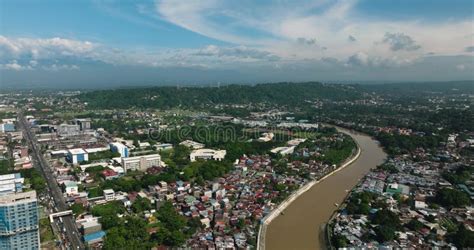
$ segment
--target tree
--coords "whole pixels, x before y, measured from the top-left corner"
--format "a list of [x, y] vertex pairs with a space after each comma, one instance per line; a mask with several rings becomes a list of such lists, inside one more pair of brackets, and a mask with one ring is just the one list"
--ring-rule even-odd
[[159, 208], [158, 212], [158, 216], [157, 218], [162, 222], [165, 227], [171, 231], [177, 230], [181, 230], [186, 224], [186, 220], [184, 217], [177, 213], [171, 202], [167, 201]]
[[131, 207], [132, 209], [135, 213], [140, 213], [147, 210], [150, 210], [152, 207], [150, 200], [146, 198], [138, 197], [137, 197]]
[[346, 237], [342, 235], [337, 234], [332, 237], [332, 243], [336, 249], [344, 248], [347, 247], [347, 243], [348, 241]]
[[455, 233], [448, 235], [447, 239], [457, 247], [461, 249], [462, 248], [474, 248], [474, 232], [470, 231], [471, 230], [466, 229], [464, 225], [460, 225], [458, 230]]
[[121, 220], [117, 215], [113, 214], [103, 214], [105, 215], [101, 216], [99, 220], [103, 228], [103, 229], [107, 230], [111, 228], [119, 226], [121, 224]]
[[412, 230], [414, 231], [418, 231], [422, 228], [424, 227], [423, 223], [422, 223], [416, 219], [412, 219], [408, 224], [407, 222], [407, 227]]
[[[187, 223], [185, 217], [177, 213], [171, 202], [167, 201], [160, 208], [157, 213], [157, 217], [162, 225], [159, 231], [154, 235], [152, 237], [158, 244], [162, 244], [173, 247], [177, 246], [181, 246], [185, 241], [186, 235], [184, 234], [186, 225]], [[191, 222], [190, 223], [191, 226], [197, 226], [199, 221]], [[187, 231], [190, 233], [193, 231]]]
[[146, 224], [141, 218], [128, 216], [130, 217], [126, 217], [126, 223], [110, 228], [107, 232], [105, 239], [104, 245], [104, 249], [147, 249], [151, 248], [151, 244], [149, 235], [146, 231]]
[[125, 211], [125, 209], [122, 203], [118, 201], [113, 201], [106, 204], [101, 205], [97, 205], [92, 208], [91, 213], [95, 216], [115, 215], [124, 213]]
[[380, 242], [384, 242], [393, 240], [395, 237], [395, 228], [389, 225], [380, 225], [375, 229], [377, 240]]
[[463, 207], [469, 204], [470, 202], [469, 196], [465, 193], [461, 191], [455, 189], [447, 188], [441, 188], [437, 193], [435, 199], [438, 203], [444, 206], [449, 207]]
[[84, 204], [77, 203], [75, 203], [70, 207], [73, 212], [73, 213], [76, 217], [81, 214], [85, 211], [85, 209], [83, 205]]
[[377, 212], [372, 220], [372, 223], [377, 224], [383, 226], [387, 226], [394, 229], [394, 230], [398, 230], [401, 229], [401, 224], [399, 216], [393, 212], [387, 209], [382, 209], [378, 211]]

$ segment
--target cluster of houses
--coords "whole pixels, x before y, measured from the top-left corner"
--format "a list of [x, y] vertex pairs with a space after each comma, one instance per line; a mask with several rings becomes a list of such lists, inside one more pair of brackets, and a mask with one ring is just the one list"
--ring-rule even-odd
[[[447, 241], [447, 236], [452, 224], [464, 225], [466, 229], [474, 231], [474, 208], [469, 205], [464, 207], [452, 208], [444, 207], [437, 204], [433, 205], [433, 201], [438, 191], [442, 188], [456, 189], [464, 192], [470, 196], [471, 205], [474, 200], [474, 182], [470, 179], [464, 184], [451, 183], [442, 176], [444, 172], [453, 170], [462, 165], [472, 167], [472, 159], [459, 159], [456, 155], [461, 148], [471, 146], [461, 141], [457, 141], [452, 134], [445, 147], [440, 148], [438, 154], [430, 154], [421, 149], [416, 150], [410, 154], [391, 157], [386, 161], [385, 165], [391, 166], [391, 169], [375, 169], [368, 173], [353, 191], [354, 193], [369, 192], [377, 195], [388, 207], [393, 212], [399, 217], [404, 229], [396, 232], [396, 239], [386, 242], [379, 242], [370, 239], [367, 235], [375, 236], [371, 223], [371, 219], [378, 209], [371, 208], [369, 215], [350, 215], [343, 206], [333, 220], [334, 225], [331, 234], [335, 235], [344, 236], [348, 243], [347, 247], [356, 248], [390, 247], [395, 248], [429, 248], [434, 247], [447, 248], [455, 246]], [[418, 221], [421, 226], [415, 230], [406, 226], [412, 220]], [[448, 158], [439, 158], [440, 153]]]
[[[12, 160], [14, 169], [15, 170], [27, 169], [32, 168], [32, 160], [27, 147], [22, 145], [23, 133], [16, 129], [16, 118], [8, 118], [6, 119], [2, 119], [0, 125], [0, 160]], [[28, 119], [32, 119], [32, 117], [28, 117]]]
[[[121, 142], [113, 142], [107, 147], [97, 147], [119, 153], [120, 157], [109, 159], [99, 162], [80, 165], [79, 182], [75, 181], [67, 167], [57, 165], [58, 181], [64, 188], [66, 196], [70, 202], [80, 203], [87, 207], [114, 201], [119, 201], [126, 207], [130, 208], [138, 197], [150, 200], [153, 205], [153, 209], [144, 213], [144, 220], [152, 221], [153, 213], [166, 201], [171, 201], [179, 213], [189, 218], [194, 218], [199, 220], [204, 227], [188, 240], [187, 246], [198, 248], [245, 248], [254, 246], [259, 222], [285, 197], [314, 178], [319, 178], [334, 170], [336, 167], [313, 160], [305, 162], [297, 161], [288, 161], [286, 165], [287, 171], [277, 174], [270, 155], [261, 155], [243, 156], [234, 163], [234, 170], [224, 176], [211, 181], [206, 181], [202, 184], [179, 181], [169, 183], [162, 181], [157, 185], [151, 186], [138, 192], [123, 192], [110, 189], [103, 190], [103, 197], [89, 198], [86, 192], [80, 191], [78, 184], [86, 185], [95, 181], [87, 172], [87, 168], [99, 165], [106, 167], [101, 173], [104, 179], [119, 178], [130, 170], [136, 170], [152, 174], [159, 173], [164, 166], [158, 154], [154, 155], [130, 156], [132, 152], [126, 144]], [[224, 159], [226, 154], [225, 150], [206, 149], [204, 144], [188, 140], [179, 143], [191, 149], [190, 162], [198, 159], [219, 161]], [[294, 139], [287, 142], [287, 146], [293, 148], [293, 154], [305, 157], [318, 156], [323, 148], [315, 147], [297, 147], [306, 139]], [[88, 159], [91, 151], [98, 150], [93, 148], [67, 149], [65, 156], [70, 161], [76, 159]], [[99, 229], [93, 236], [87, 237], [93, 243], [100, 242], [99, 238], [103, 236]], [[304, 177], [297, 174], [303, 172], [309, 174]], [[332, 139], [336, 140], [339, 135], [335, 135]], [[157, 229], [149, 228], [150, 233]]]

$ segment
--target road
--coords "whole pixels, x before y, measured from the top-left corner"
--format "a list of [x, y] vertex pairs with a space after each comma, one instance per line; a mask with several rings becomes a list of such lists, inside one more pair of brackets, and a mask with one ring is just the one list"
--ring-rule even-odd
[[[38, 151], [36, 137], [32, 134], [30, 128], [30, 124], [26, 120], [22, 112], [19, 112], [18, 119], [22, 126], [24, 133], [26, 139], [30, 147], [32, 156], [34, 161], [37, 165], [43, 174], [44, 178], [45, 178], [51, 195], [55, 204], [56, 212], [64, 211], [69, 209], [67, 205], [64, 200], [62, 192], [60, 188], [57, 184], [50, 167], [45, 160], [39, 149]], [[75, 221], [73, 216], [63, 216], [63, 222], [64, 226], [69, 243], [72, 249], [85, 249], [85, 248], [80, 237], [79, 231], [75, 225]]]

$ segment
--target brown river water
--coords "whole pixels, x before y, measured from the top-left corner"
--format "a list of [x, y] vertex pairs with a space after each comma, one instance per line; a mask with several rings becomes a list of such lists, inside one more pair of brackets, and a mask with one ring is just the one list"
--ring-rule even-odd
[[330, 176], [314, 186], [291, 203], [285, 210], [283, 215], [280, 215], [270, 223], [267, 229], [265, 237], [265, 249], [270, 250], [279, 249], [286, 250], [309, 249], [325, 249], [324, 234], [324, 227], [336, 209], [335, 203], [341, 204], [347, 195], [347, 191], [351, 190], [359, 181], [371, 169], [382, 163], [387, 156], [377, 142], [369, 136], [348, 130], [339, 128], [340, 131], [349, 134], [359, 145], [361, 153], [358, 159], [350, 165]]

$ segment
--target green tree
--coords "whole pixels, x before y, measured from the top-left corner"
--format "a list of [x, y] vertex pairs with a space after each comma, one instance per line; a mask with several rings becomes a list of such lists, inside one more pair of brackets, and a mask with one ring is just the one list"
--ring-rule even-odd
[[470, 231], [471, 230], [466, 229], [464, 225], [460, 225], [455, 233], [448, 235], [447, 240], [452, 243], [457, 247], [460, 248], [474, 248], [474, 232]]
[[70, 207], [76, 217], [81, 214], [85, 212], [85, 208], [84, 208], [83, 204], [77, 203], [75, 203]]
[[412, 219], [408, 224], [407, 222], [407, 227], [412, 230], [414, 231], [418, 231], [422, 228], [424, 227], [423, 223], [422, 223], [416, 219]]
[[384, 242], [393, 240], [395, 237], [395, 228], [389, 225], [380, 225], [375, 229], [377, 240], [380, 242]]
[[455, 189], [447, 188], [441, 188], [437, 193], [435, 199], [438, 203], [444, 206], [449, 207], [463, 207], [469, 204], [470, 202], [469, 196], [465, 193], [461, 191]]
[[332, 243], [336, 249], [338, 249], [347, 247], [347, 243], [348, 241], [346, 237], [342, 235], [337, 234], [333, 236], [331, 240], [332, 240]]
[[149, 210], [152, 208], [152, 205], [149, 199], [145, 198], [137, 197], [131, 207], [134, 213], [140, 213], [144, 211]]
[[103, 229], [107, 230], [111, 228], [119, 226], [121, 224], [121, 220], [117, 215], [113, 214], [105, 214], [101, 216], [99, 220], [103, 228]]

